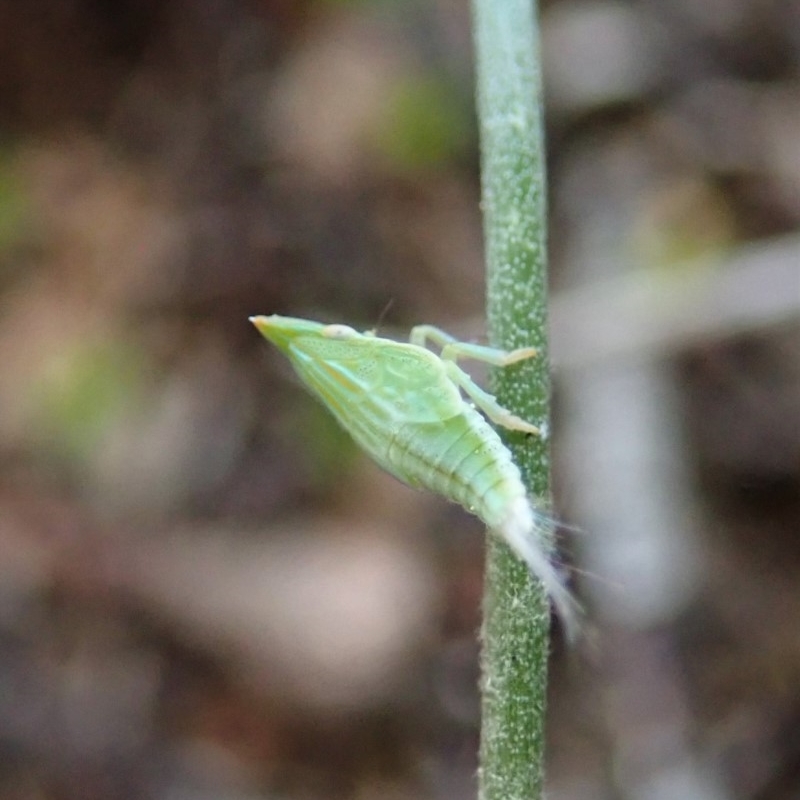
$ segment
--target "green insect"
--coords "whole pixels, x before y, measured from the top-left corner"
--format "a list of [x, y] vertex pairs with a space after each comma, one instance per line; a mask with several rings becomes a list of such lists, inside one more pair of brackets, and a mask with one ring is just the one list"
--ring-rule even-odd
[[[531, 507], [519, 470], [497, 433], [475, 409], [479, 408], [492, 422], [509, 429], [541, 436], [541, 430], [501, 407], [493, 396], [481, 388], [455, 362], [464, 357], [503, 367], [537, 355], [533, 347], [508, 352], [484, 346], [460, 342], [437, 328], [426, 325], [413, 328], [409, 343], [397, 342], [339, 324], [326, 324], [294, 318], [273, 315], [250, 317], [257, 329], [286, 355], [307, 387], [323, 402], [352, 437], [382, 468], [412, 487], [424, 487], [458, 503], [485, 522], [489, 530], [501, 536], [544, 584], [569, 631], [573, 621], [573, 599], [544, 551], [542, 516]], [[429, 341], [442, 348], [440, 357], [426, 347]], [[466, 402], [461, 391], [473, 402]]]

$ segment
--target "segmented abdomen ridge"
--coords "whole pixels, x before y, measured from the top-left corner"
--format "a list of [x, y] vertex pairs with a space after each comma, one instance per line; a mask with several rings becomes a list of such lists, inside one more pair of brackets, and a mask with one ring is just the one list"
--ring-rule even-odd
[[408, 483], [421, 485], [461, 504], [478, 516], [491, 528], [498, 529], [505, 520], [512, 504], [526, 495], [517, 466], [494, 430], [473, 408], [467, 407], [459, 415], [443, 422], [423, 425], [415, 424], [403, 425], [392, 441], [388, 455], [394, 466], [392, 471]]

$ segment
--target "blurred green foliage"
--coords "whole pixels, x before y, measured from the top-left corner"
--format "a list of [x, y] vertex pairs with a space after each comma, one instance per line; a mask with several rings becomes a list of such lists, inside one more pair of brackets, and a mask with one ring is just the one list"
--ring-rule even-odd
[[303, 462], [310, 471], [310, 477], [314, 484], [323, 488], [332, 487], [340, 482], [345, 473], [350, 469], [358, 457], [359, 451], [352, 439], [318, 402], [304, 398], [304, 402], [297, 404], [292, 413], [288, 414], [282, 429], [288, 432], [287, 439], [299, 443]]
[[462, 98], [452, 82], [436, 76], [426, 76], [398, 83], [392, 95], [387, 100], [383, 121], [377, 132], [377, 143], [380, 151], [402, 170], [421, 170], [450, 162], [463, 154], [475, 136], [470, 107]]
[[38, 436], [44, 440], [48, 448], [65, 458], [80, 462], [87, 460], [90, 454], [113, 428], [136, 404], [141, 395], [144, 366], [143, 356], [127, 342], [113, 339], [105, 342], [80, 340], [51, 359], [32, 388], [30, 402], [32, 415]]
[[23, 235], [29, 203], [24, 184], [19, 176], [13, 152], [0, 148], [0, 257], [9, 249], [19, 242]]

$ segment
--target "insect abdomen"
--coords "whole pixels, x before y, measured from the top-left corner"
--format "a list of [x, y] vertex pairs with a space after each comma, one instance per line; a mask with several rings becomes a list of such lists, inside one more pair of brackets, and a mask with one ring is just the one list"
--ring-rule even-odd
[[497, 434], [476, 411], [468, 407], [458, 416], [437, 425], [407, 425], [393, 440], [389, 450], [390, 470], [401, 479], [413, 485], [421, 485], [461, 504], [484, 521], [488, 528], [503, 538], [543, 583], [561, 615], [569, 638], [573, 638], [577, 631], [574, 601], [544, 551], [543, 530], [538, 526], [518, 468]]
[[496, 529], [501, 526], [514, 502], [526, 496], [519, 471], [494, 429], [473, 409], [466, 407], [459, 415], [438, 424], [405, 424], [394, 438], [387, 454], [398, 477], [413, 485], [421, 485], [462, 505], [478, 516], [491, 528]]

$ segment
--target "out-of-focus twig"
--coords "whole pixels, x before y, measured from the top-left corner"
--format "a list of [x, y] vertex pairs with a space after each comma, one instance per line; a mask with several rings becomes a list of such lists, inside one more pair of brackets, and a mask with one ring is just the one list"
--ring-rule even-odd
[[800, 319], [800, 236], [794, 235], [764, 243], [746, 245], [715, 264], [675, 266], [668, 270], [644, 270], [552, 295], [551, 315], [552, 359], [556, 370], [575, 369], [607, 360], [649, 359], [674, 352], [689, 345]]

